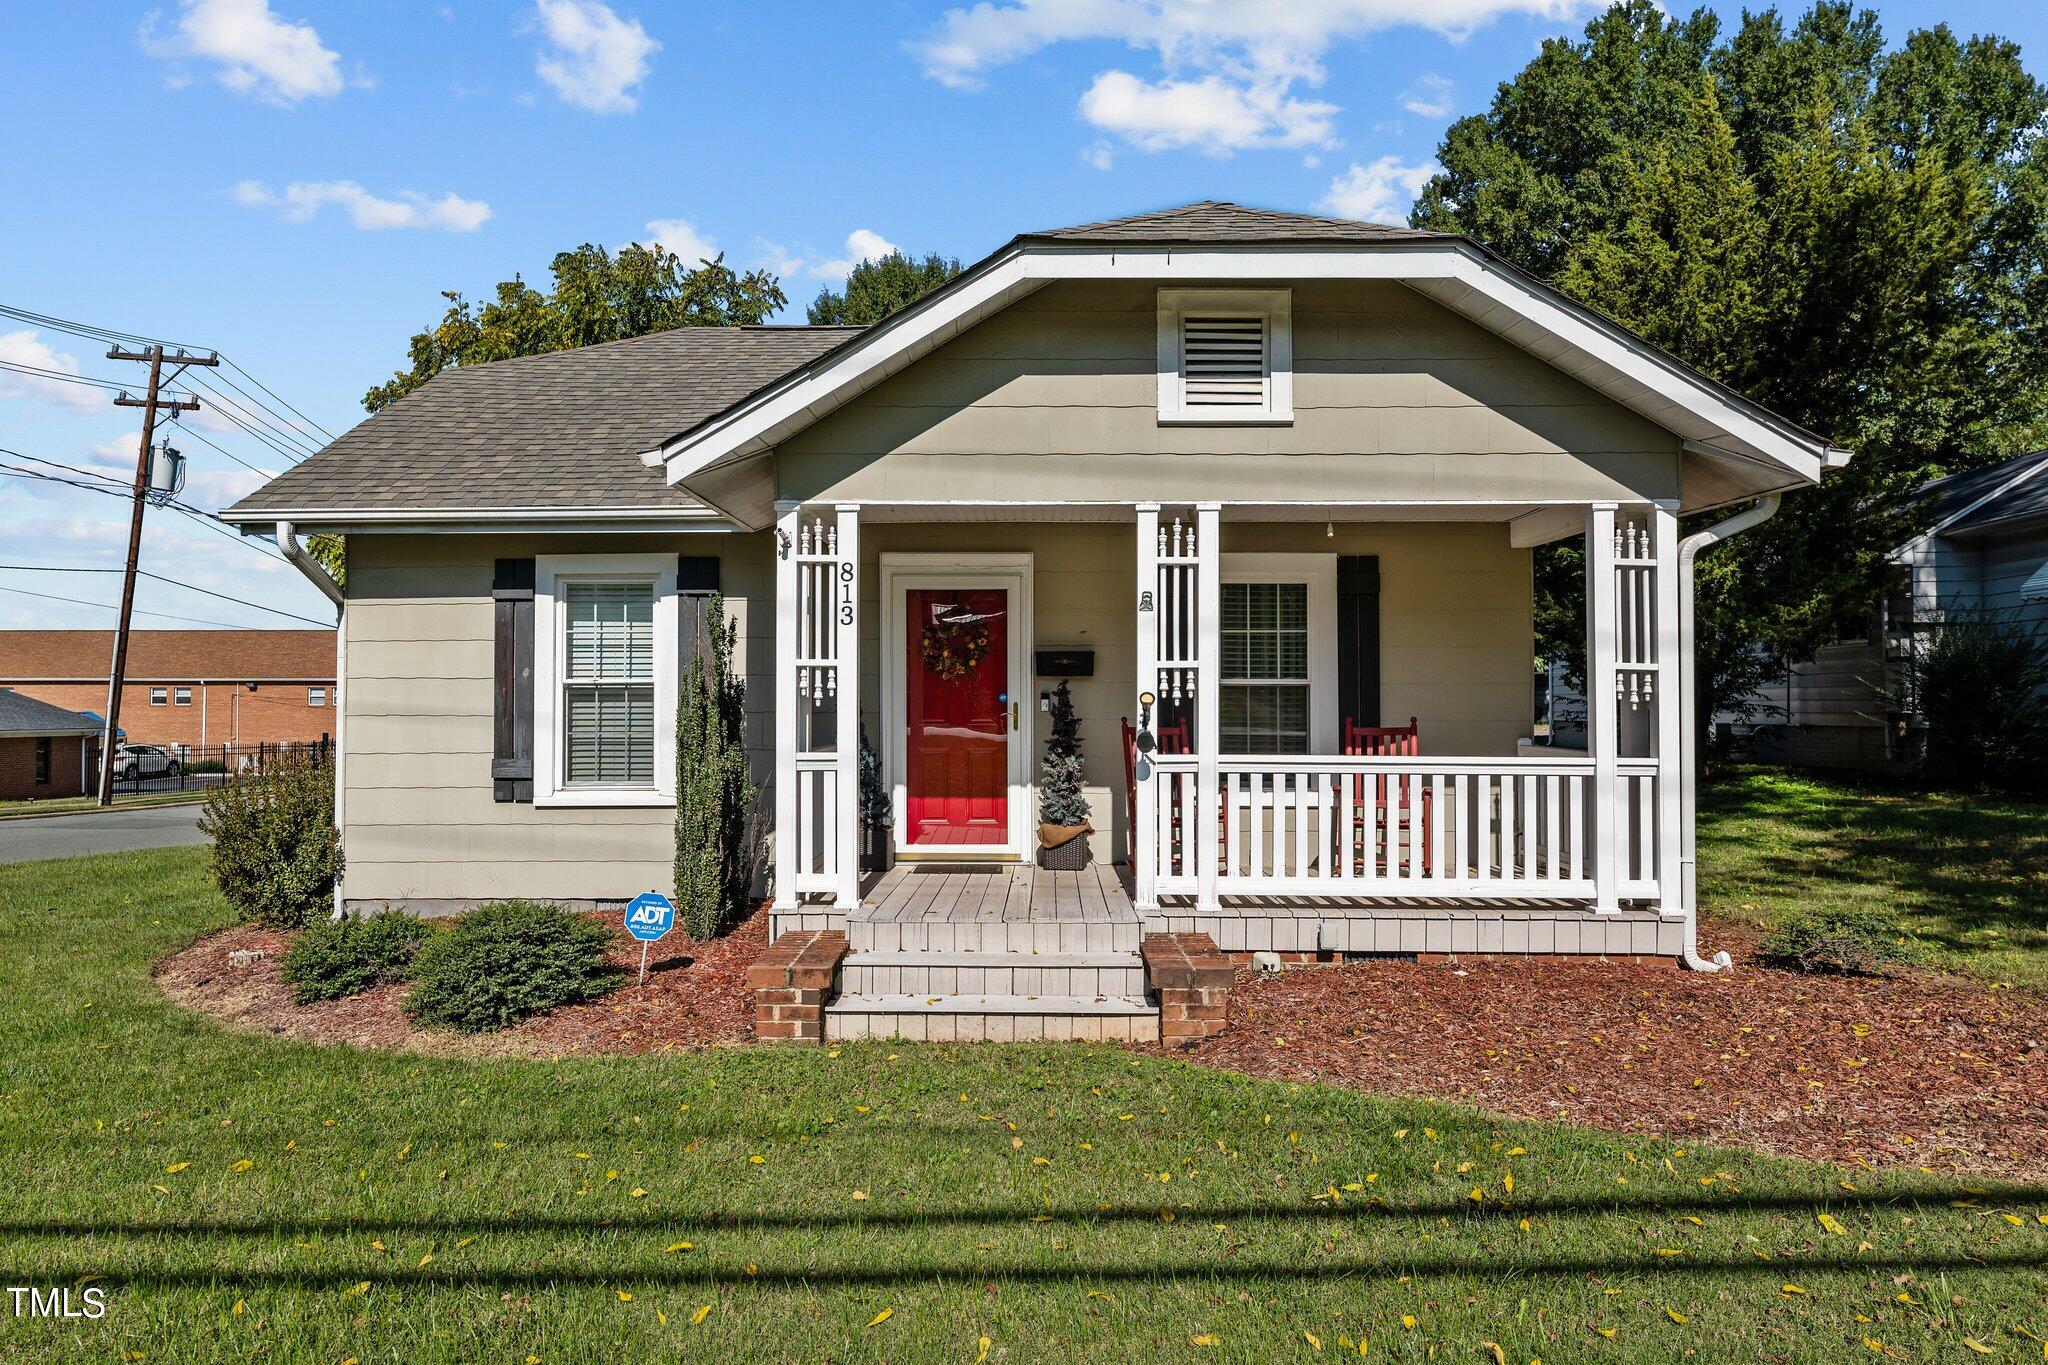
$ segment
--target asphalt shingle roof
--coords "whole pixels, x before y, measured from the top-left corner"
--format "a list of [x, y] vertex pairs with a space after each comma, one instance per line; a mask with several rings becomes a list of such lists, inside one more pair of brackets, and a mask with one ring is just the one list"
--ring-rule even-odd
[[842, 327], [686, 328], [561, 352], [449, 369], [234, 505], [230, 515], [311, 509], [356, 510], [635, 508], [688, 508], [700, 505], [637, 456], [841, 343], [861, 329]]
[[[130, 633], [125, 675], [129, 681], [194, 682], [198, 681], [333, 680], [336, 673], [336, 632], [332, 630], [143, 629]], [[0, 683], [86, 679], [104, 682], [110, 669], [113, 632], [105, 630], [0, 630]]]
[[1096, 244], [1164, 242], [1239, 243], [1278, 242], [1375, 242], [1442, 239], [1454, 235], [1345, 219], [1252, 208], [1224, 201], [1203, 201], [1190, 205], [1070, 227], [1024, 234], [1022, 240], [1049, 240]]
[[61, 708], [0, 687], [0, 735], [94, 734], [102, 732], [104, 727], [97, 718]]
[[1938, 524], [1999, 489], [2024, 479], [2007, 493], [1993, 497], [1967, 516], [1946, 528], [1949, 533], [1993, 524], [2048, 515], [2048, 449], [2012, 458], [1986, 468], [1950, 475], [1922, 486], [1921, 495], [1931, 499], [1931, 524]]

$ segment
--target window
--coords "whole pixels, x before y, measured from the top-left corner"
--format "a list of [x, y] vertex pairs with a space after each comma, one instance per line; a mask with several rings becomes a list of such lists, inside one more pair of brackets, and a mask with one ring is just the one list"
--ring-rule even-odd
[[1159, 411], [1161, 422], [1217, 424], [1284, 423], [1292, 421], [1291, 297], [1287, 290], [1208, 290], [1168, 289], [1159, 291], [1158, 324]]
[[323, 687], [308, 687], [307, 692], [307, 706], [312, 707], [325, 707], [327, 703], [327, 689]]
[[653, 591], [649, 584], [572, 583], [567, 588], [563, 686], [564, 779], [567, 785], [651, 785], [653, 776]]
[[153, 706], [162, 706], [168, 704], [168, 689], [163, 687], [151, 687], [149, 691], [149, 703]]
[[34, 767], [34, 785], [47, 785], [51, 782], [52, 740], [46, 736], [36, 740]]
[[1308, 753], [1310, 702], [1308, 588], [1305, 582], [1240, 582], [1222, 584], [1220, 729], [1223, 753]]
[[534, 791], [535, 805], [631, 806], [669, 804], [674, 790], [674, 719], [677, 678], [676, 558], [670, 554], [551, 556], [536, 559], [534, 668], [536, 681]]
[[174, 687], [173, 694], [174, 704], [181, 706], [189, 706], [192, 701], [192, 690], [189, 686]]

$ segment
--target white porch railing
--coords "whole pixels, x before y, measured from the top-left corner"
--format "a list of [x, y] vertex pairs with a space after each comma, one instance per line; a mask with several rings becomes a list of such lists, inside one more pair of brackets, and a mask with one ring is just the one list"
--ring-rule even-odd
[[795, 765], [796, 793], [796, 822], [794, 890], [798, 895], [838, 891], [841, 822], [847, 817], [839, 797], [838, 759], [835, 753], [798, 754]]
[[[1218, 759], [1218, 895], [1254, 896], [1596, 899], [1596, 843], [1602, 838], [1594, 796], [1596, 768], [1591, 758], [1393, 758], [1225, 755]], [[1159, 893], [1189, 895], [1199, 892], [1198, 758], [1178, 755], [1152, 759], [1158, 814], [1151, 867]], [[1656, 763], [1648, 759], [1621, 759], [1611, 828], [1619, 879], [1615, 895], [1640, 900], [1656, 897]]]

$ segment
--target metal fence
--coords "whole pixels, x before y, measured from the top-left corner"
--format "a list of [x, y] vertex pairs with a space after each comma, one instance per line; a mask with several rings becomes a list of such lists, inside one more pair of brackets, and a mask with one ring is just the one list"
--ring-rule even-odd
[[[254, 771], [286, 754], [332, 756], [333, 742], [325, 736], [318, 741], [278, 743], [199, 745], [170, 744], [137, 746], [151, 752], [135, 755], [117, 754], [113, 789], [116, 794], [199, 789], [225, 781], [228, 776]], [[99, 767], [98, 744], [93, 742], [88, 762], [92, 781], [96, 784]]]

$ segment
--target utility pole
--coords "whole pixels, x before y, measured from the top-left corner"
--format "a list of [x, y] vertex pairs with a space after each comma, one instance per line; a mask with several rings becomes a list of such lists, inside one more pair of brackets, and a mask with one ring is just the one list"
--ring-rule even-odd
[[114, 639], [106, 717], [97, 787], [97, 804], [111, 806], [113, 769], [143, 521], [156, 419], [160, 410], [175, 413], [199, 410], [197, 399], [166, 399], [161, 396], [161, 382], [182, 372], [187, 366], [219, 366], [219, 356], [193, 357], [182, 351], [167, 357], [162, 343], [154, 343], [142, 352], [131, 352], [114, 345], [107, 353], [107, 359], [149, 363], [147, 396], [138, 400], [123, 392], [114, 401], [117, 407], [140, 407], [144, 414], [132, 492], [132, 507], [119, 616]]

